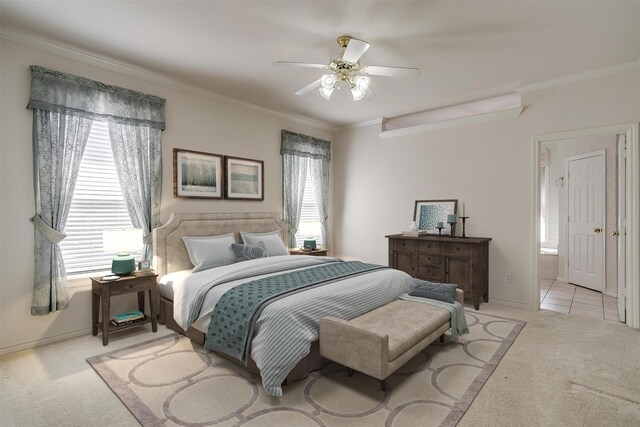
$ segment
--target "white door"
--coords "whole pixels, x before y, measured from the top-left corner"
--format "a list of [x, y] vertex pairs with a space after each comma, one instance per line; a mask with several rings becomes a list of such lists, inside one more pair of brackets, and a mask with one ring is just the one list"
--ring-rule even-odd
[[567, 169], [568, 189], [567, 193], [568, 209], [568, 276], [569, 282], [602, 292], [604, 288], [604, 223], [605, 199], [604, 195], [605, 161], [605, 152], [600, 151], [572, 157], [567, 159]]

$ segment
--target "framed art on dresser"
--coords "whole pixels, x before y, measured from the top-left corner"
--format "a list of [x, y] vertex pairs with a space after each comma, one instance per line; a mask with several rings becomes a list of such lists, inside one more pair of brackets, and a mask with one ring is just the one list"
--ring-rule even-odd
[[224, 178], [223, 167], [223, 156], [217, 154], [173, 148], [173, 179], [174, 197], [219, 199], [223, 199]]
[[419, 230], [426, 230], [432, 233], [437, 233], [436, 227], [439, 222], [443, 222], [443, 234], [449, 234], [451, 230], [450, 226], [447, 222], [447, 215], [457, 213], [457, 199], [450, 199], [446, 200], [415, 200], [414, 216], [413, 219], [417, 224]]
[[225, 156], [225, 198], [237, 200], [256, 200], [260, 201], [264, 200], [264, 162], [260, 160], [249, 159], [229, 156]]

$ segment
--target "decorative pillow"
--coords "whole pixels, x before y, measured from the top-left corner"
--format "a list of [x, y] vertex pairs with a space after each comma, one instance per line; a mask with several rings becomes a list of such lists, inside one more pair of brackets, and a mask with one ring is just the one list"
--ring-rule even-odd
[[282, 239], [280, 231], [275, 231], [264, 233], [249, 233], [240, 231], [241, 238], [245, 244], [255, 244], [260, 241], [262, 241], [266, 248], [268, 256], [288, 255], [287, 248]]
[[422, 297], [441, 301], [453, 304], [455, 300], [455, 295], [458, 284], [439, 283], [435, 283], [421, 280], [413, 278], [413, 291], [408, 294], [411, 296]]
[[268, 256], [267, 250], [265, 244], [261, 241], [254, 244], [241, 244], [233, 243], [231, 247], [235, 254], [236, 258], [236, 262], [247, 261], [253, 259], [264, 258]]
[[191, 262], [194, 266], [193, 272], [196, 272], [215, 267], [231, 264], [236, 262], [236, 257], [234, 252], [231, 248], [231, 244], [235, 242], [234, 234], [230, 233], [224, 235], [201, 237], [182, 237], [189, 255]]

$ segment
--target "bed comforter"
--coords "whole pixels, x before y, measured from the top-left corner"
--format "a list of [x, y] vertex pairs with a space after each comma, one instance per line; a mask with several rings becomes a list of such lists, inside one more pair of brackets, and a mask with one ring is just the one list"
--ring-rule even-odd
[[[346, 319], [351, 319], [393, 301], [411, 289], [411, 278], [405, 273], [391, 269], [382, 269], [295, 293], [274, 301], [266, 306], [255, 323], [254, 334], [251, 343], [251, 356], [260, 370], [264, 389], [269, 395], [282, 396], [281, 385], [290, 371], [309, 353], [312, 342], [318, 339], [319, 319], [326, 316], [334, 316]], [[272, 275], [322, 264], [341, 261], [330, 257], [292, 256], [280, 256], [253, 260], [215, 268], [191, 274], [185, 279], [174, 284], [174, 318], [184, 330], [197, 321], [202, 329], [203, 321], [210, 317], [217, 302], [227, 290], [244, 282]]]

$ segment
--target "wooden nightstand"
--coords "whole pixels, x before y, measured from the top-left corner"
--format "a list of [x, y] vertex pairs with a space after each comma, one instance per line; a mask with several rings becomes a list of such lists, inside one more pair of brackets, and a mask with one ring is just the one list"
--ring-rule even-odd
[[[92, 330], [93, 336], [97, 335], [99, 326], [102, 330], [102, 338], [104, 347], [108, 344], [109, 334], [145, 324], [151, 322], [153, 332], [157, 332], [157, 309], [158, 291], [156, 279], [157, 274], [144, 276], [124, 276], [115, 281], [102, 281], [101, 277], [91, 278], [92, 284]], [[143, 312], [145, 307], [145, 292], [149, 291], [149, 297], [150, 315], [145, 314], [145, 319], [139, 322], [127, 325], [119, 326], [113, 326], [110, 322], [110, 296], [138, 292], [138, 309]], [[99, 323], [99, 312], [102, 311], [101, 319]]]
[[300, 249], [290, 249], [289, 252], [290, 255], [301, 255], [322, 256], [327, 256], [327, 249], [315, 249], [311, 251], [308, 251]]

